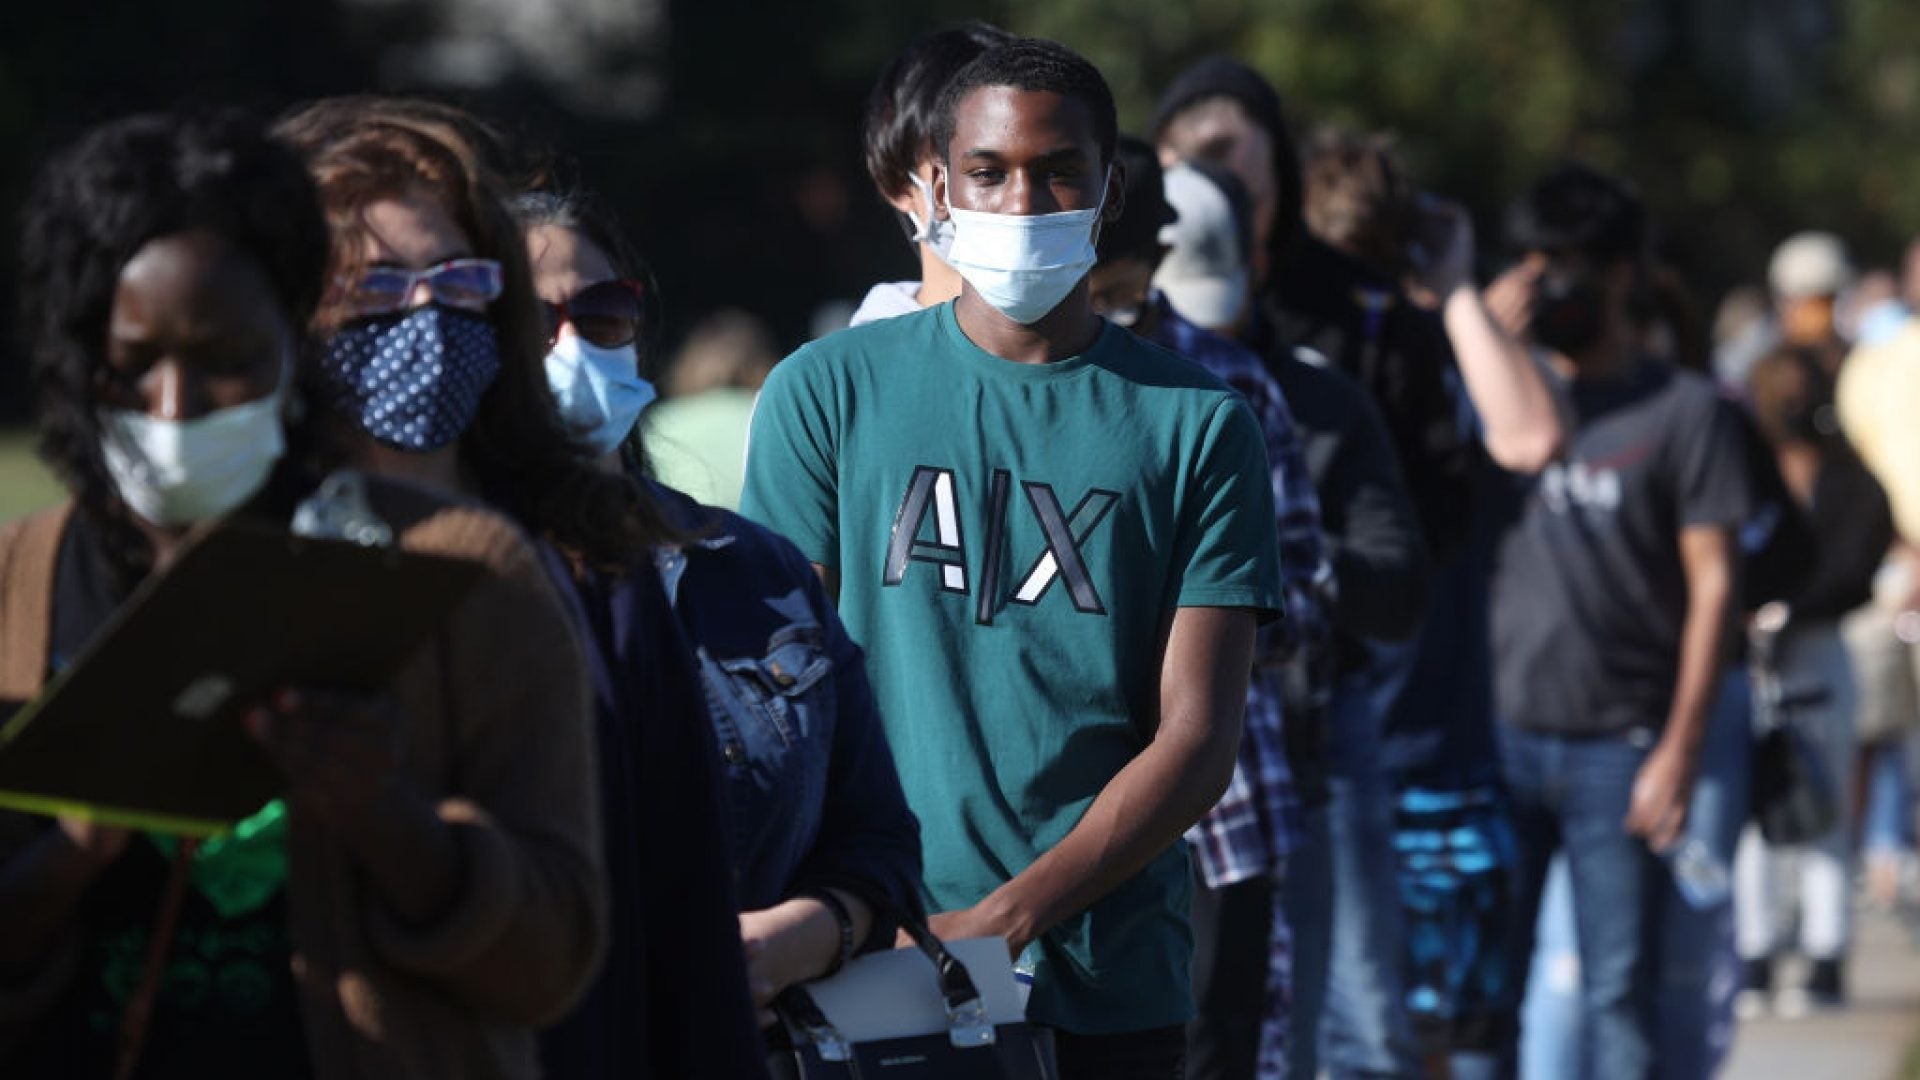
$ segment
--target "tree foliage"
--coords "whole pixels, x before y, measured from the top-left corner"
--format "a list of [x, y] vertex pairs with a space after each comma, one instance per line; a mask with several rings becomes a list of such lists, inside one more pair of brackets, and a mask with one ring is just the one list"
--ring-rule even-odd
[[1115, 84], [1128, 126], [1145, 126], [1156, 94], [1183, 65], [1209, 51], [1226, 51], [1252, 63], [1277, 85], [1299, 130], [1321, 122], [1395, 131], [1424, 185], [1467, 202], [1487, 230], [1496, 224], [1498, 208], [1532, 177], [1561, 158], [1577, 157], [1631, 177], [1648, 196], [1675, 258], [1709, 291], [1761, 277], [1770, 247], [1792, 230], [1818, 226], [1840, 230], [1866, 260], [1889, 261], [1920, 224], [1920, 77], [1920, 27], [1907, 0], [1202, 0], [1176, 5], [1154, 0], [1051, 0], [1006, 11], [1015, 29], [1064, 41], [1094, 57]]

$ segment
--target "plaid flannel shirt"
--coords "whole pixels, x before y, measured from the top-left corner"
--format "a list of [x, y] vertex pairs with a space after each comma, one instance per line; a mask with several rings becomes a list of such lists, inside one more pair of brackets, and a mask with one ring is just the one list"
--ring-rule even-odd
[[1232, 780], [1220, 801], [1186, 836], [1198, 855], [1205, 882], [1215, 888], [1284, 870], [1290, 831], [1298, 806], [1285, 753], [1281, 688], [1278, 666], [1304, 650], [1326, 649], [1331, 636], [1325, 602], [1333, 574], [1324, 546], [1318, 502], [1282, 392], [1256, 353], [1182, 319], [1157, 292], [1152, 300], [1158, 316], [1150, 339], [1197, 363], [1243, 394], [1262, 427], [1269, 457], [1282, 567], [1285, 617], [1262, 630], [1256, 667], [1249, 685], [1244, 731]]

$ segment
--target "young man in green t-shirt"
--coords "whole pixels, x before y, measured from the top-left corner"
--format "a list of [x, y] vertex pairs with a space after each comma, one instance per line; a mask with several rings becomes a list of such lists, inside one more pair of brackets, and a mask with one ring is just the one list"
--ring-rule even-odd
[[1063, 1078], [1177, 1077], [1190, 998], [1189, 878], [1181, 835], [1217, 801], [1233, 770], [1258, 620], [1278, 610], [1280, 583], [1270, 479], [1259, 425], [1237, 395], [1198, 367], [1099, 319], [1087, 300], [1097, 222], [1119, 216], [1123, 178], [1113, 166], [1116, 126], [1112, 96], [1095, 68], [1061, 46], [1023, 39], [987, 51], [948, 86], [936, 128], [935, 211], [955, 224], [950, 261], [967, 283], [958, 301], [847, 331], [803, 348], [773, 371], [754, 422], [743, 510], [794, 539], [836, 591], [846, 624], [863, 646], [903, 783], [923, 829], [925, 893], [942, 937], [1001, 935], [1034, 976], [1028, 1015], [1055, 1029]]

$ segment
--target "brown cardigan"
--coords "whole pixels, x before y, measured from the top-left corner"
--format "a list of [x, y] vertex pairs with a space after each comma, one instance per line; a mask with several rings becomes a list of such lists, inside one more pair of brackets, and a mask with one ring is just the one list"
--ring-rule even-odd
[[[410, 722], [404, 770], [437, 804], [461, 846], [467, 882], [454, 909], [436, 927], [403, 927], [363, 882], [351, 855], [317, 824], [296, 813], [290, 823], [288, 905], [295, 974], [315, 1075], [322, 1078], [538, 1077], [533, 1029], [564, 1015], [594, 976], [606, 940], [607, 904], [596, 791], [591, 698], [572, 629], [526, 539], [500, 516], [404, 484], [369, 480], [368, 497], [407, 550], [473, 558], [492, 568], [449, 625], [405, 668], [390, 689]], [[0, 698], [30, 699], [42, 685], [48, 661], [55, 562], [71, 507], [62, 507], [0, 529]], [[37, 1018], [58, 1001], [74, 976], [79, 950], [71, 938], [52, 948], [47, 962], [29, 981], [0, 986], [0, 1065]], [[0, 859], [51, 826], [48, 819], [0, 813]]]

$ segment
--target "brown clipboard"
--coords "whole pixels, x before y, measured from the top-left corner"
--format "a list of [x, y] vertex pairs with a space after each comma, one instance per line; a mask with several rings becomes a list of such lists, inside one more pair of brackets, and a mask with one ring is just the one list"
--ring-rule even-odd
[[68, 814], [107, 824], [192, 836], [215, 835], [260, 809], [282, 789], [281, 778], [242, 727], [241, 715], [276, 689], [295, 685], [372, 690], [386, 684], [452, 613], [485, 571], [478, 562], [298, 535], [229, 521], [191, 539], [168, 570], [145, 581], [91, 644], [32, 701], [18, 707], [0, 729], [0, 807], [40, 814]]

